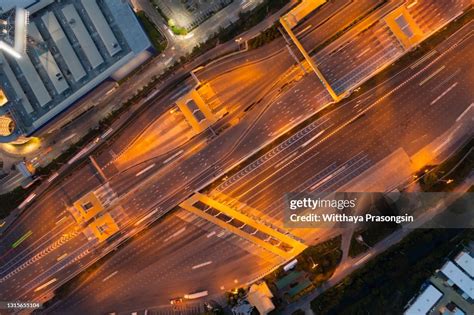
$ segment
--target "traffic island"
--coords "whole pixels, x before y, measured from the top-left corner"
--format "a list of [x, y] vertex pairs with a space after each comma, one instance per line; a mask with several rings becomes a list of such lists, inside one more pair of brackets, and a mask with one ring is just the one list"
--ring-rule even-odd
[[116, 233], [120, 231], [120, 229], [115, 218], [113, 217], [119, 217], [122, 212], [116, 208], [120, 207], [110, 208], [111, 200], [115, 198], [115, 194], [108, 185], [104, 185], [104, 186], [83, 196], [73, 203], [73, 206], [67, 208], [68, 210], [74, 218], [79, 226], [83, 227], [82, 231], [89, 241], [97, 240], [100, 244]]
[[113, 235], [119, 231], [120, 229], [115, 221], [109, 213], [104, 214], [104, 215], [97, 217], [94, 221], [89, 224], [87, 228], [93, 233], [100, 243], [104, 242], [106, 240]]

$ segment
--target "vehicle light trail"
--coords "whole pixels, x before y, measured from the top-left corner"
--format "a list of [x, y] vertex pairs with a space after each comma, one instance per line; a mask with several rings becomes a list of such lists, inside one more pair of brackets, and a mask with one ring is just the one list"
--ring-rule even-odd
[[22, 237], [12, 244], [12, 248], [16, 248], [18, 246], [32, 234], [32, 231], [31, 230], [29, 231], [25, 234]]

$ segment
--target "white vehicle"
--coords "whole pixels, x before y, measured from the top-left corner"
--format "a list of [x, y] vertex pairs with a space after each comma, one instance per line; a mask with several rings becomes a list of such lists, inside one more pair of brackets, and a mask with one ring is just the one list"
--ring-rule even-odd
[[297, 259], [295, 259], [293, 260], [283, 267], [284, 271], [286, 272], [292, 269], [296, 266], [297, 262], [298, 262]]
[[186, 299], [196, 299], [207, 296], [208, 295], [208, 291], [200, 291], [202, 292], [191, 293], [193, 294], [188, 294], [183, 297]]

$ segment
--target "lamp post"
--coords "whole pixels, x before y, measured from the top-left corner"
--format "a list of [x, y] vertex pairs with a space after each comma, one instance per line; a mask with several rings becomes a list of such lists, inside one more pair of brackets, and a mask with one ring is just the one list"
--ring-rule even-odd
[[311, 256], [309, 257], [313, 265], [312, 264], [311, 269], [315, 269], [319, 264], [315, 263], [312, 257]]

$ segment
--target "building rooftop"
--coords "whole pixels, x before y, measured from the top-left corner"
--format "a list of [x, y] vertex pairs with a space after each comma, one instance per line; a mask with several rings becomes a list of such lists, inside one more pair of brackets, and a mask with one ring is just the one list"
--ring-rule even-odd
[[406, 315], [426, 315], [435, 305], [443, 296], [442, 292], [430, 284], [416, 299], [411, 305], [404, 313]]
[[33, 135], [42, 127], [103, 81], [125, 66], [132, 63], [137, 56], [152, 46], [127, 1], [83, 0], [79, 1], [65, 0], [58, 2], [47, 0], [35, 1], [2, 1], [0, 15], [11, 16], [16, 5], [23, 6], [29, 11], [27, 50], [18, 59], [0, 51], [0, 90], [8, 102], [0, 106], [0, 116], [13, 118], [16, 128], [10, 136], [0, 136], [0, 142], [10, 142], [22, 135], [28, 136]]
[[247, 298], [250, 304], [256, 307], [260, 314], [267, 314], [276, 308], [275, 307], [271, 299], [273, 295], [265, 282], [258, 284], [253, 284], [249, 289], [247, 296]]
[[459, 268], [452, 262], [448, 261], [440, 270], [448, 279], [448, 283], [450, 281], [462, 290], [470, 299], [474, 299], [474, 281]]
[[474, 258], [472, 258], [469, 254], [464, 251], [462, 251], [456, 256], [455, 260], [456, 264], [460, 266], [471, 278], [474, 278]]
[[0, 3], [0, 14], [8, 11], [15, 8], [17, 6], [19, 6], [25, 8], [32, 5], [37, 2], [41, 2], [38, 0], [2, 0]]

